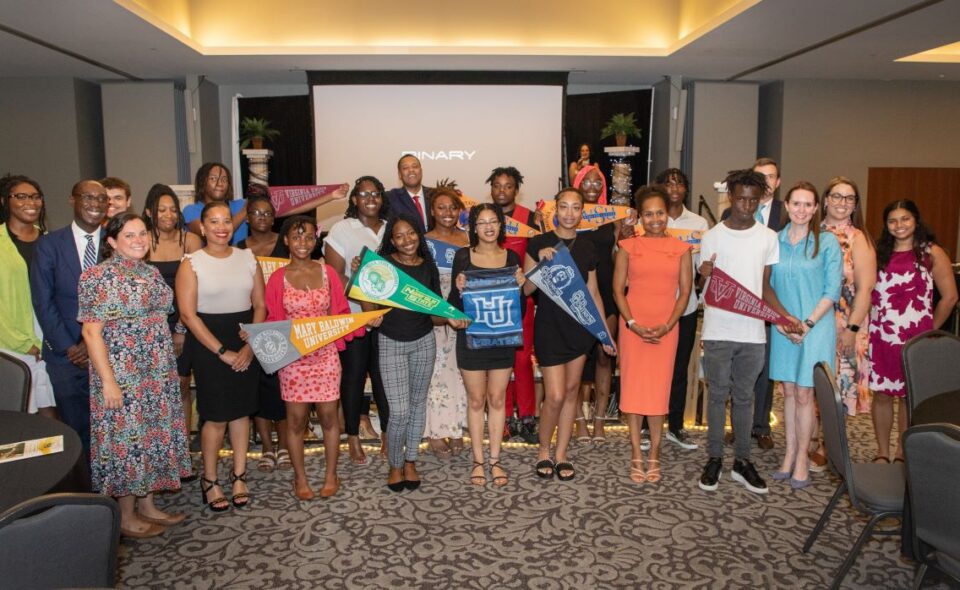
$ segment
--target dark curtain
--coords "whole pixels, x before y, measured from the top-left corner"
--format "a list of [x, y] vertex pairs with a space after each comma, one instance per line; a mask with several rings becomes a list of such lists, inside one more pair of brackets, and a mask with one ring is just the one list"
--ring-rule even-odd
[[[315, 169], [312, 115], [309, 95], [293, 96], [250, 98], [238, 98], [239, 117], [258, 117], [267, 119], [280, 133], [279, 137], [265, 143], [265, 148], [271, 149], [274, 153], [269, 163], [269, 184], [275, 186], [304, 185], [313, 184]], [[242, 182], [243, 187], [247, 187], [249, 176], [247, 159], [241, 155], [241, 169], [238, 177]]]
[[612, 115], [616, 113], [636, 113], [636, 122], [642, 133], [642, 138], [630, 137], [627, 143], [641, 148], [640, 153], [628, 160], [632, 168], [632, 189], [634, 190], [647, 183], [647, 164], [649, 159], [650, 121], [653, 93], [652, 89], [577, 95], [566, 96], [565, 127], [565, 167], [579, 158], [578, 151], [581, 144], [586, 143], [591, 147], [591, 161], [598, 163], [610, 183], [611, 161], [603, 151], [604, 147], [616, 145], [615, 138], [600, 139], [601, 130]]

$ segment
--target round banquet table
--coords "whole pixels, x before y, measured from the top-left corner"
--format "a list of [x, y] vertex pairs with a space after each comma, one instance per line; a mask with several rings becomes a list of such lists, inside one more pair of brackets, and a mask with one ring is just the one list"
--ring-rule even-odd
[[47, 493], [66, 492], [90, 492], [89, 468], [84, 457], [79, 436], [68, 426], [58, 421], [33, 414], [0, 410], [0, 445], [53, 436], [62, 435], [64, 440], [64, 452], [0, 463], [0, 513], [21, 502]]

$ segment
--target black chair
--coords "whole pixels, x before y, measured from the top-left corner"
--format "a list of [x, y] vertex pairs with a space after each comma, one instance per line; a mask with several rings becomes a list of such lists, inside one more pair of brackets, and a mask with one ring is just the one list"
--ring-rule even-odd
[[101, 588], [114, 586], [120, 523], [120, 509], [113, 499], [98, 494], [52, 494], [25, 501], [11, 508], [0, 516], [0, 586], [11, 588], [65, 588], [93, 587]]
[[913, 337], [902, 348], [902, 358], [906, 383], [908, 416], [912, 417], [912, 412], [921, 402], [940, 394], [960, 389], [960, 338], [943, 330], [932, 330]]
[[0, 410], [26, 412], [28, 407], [31, 384], [31, 374], [29, 366], [19, 359], [6, 353], [0, 352]]
[[[844, 407], [829, 366], [822, 362], [814, 367], [814, 386], [821, 417], [824, 442], [832, 469], [841, 478], [841, 482], [801, 550], [807, 554], [843, 494], [847, 492], [853, 508], [863, 515], [869, 516], [869, 520], [836, 573], [831, 585], [832, 590], [838, 588], [851, 567], [865, 542], [873, 535], [876, 525], [884, 519], [901, 516], [904, 502], [905, 482], [903, 466], [898, 464], [852, 463], [847, 440]], [[899, 525], [895, 531], [876, 531], [876, 534], [899, 534]]]
[[912, 587], [919, 589], [930, 566], [960, 582], [960, 500], [957, 490], [957, 475], [960, 471], [960, 426], [949, 424], [928, 424], [909, 428], [904, 435], [904, 449], [906, 460], [907, 478], [913, 523], [913, 552], [920, 564]]

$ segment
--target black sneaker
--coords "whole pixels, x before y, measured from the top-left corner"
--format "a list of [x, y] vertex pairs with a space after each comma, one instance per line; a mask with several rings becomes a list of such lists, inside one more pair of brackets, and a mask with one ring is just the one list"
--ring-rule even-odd
[[767, 485], [759, 475], [751, 461], [736, 459], [731, 472], [731, 477], [733, 480], [743, 484], [749, 491], [759, 494], [766, 494], [768, 491]]
[[694, 450], [698, 448], [697, 444], [690, 440], [685, 430], [681, 429], [676, 430], [667, 430], [666, 439], [684, 449], [689, 450]]
[[703, 470], [699, 483], [700, 490], [708, 491], [716, 491], [722, 472], [722, 458], [712, 456], [709, 460]]
[[520, 427], [520, 437], [526, 444], [539, 444], [539, 437], [536, 419], [532, 417], [522, 419]]

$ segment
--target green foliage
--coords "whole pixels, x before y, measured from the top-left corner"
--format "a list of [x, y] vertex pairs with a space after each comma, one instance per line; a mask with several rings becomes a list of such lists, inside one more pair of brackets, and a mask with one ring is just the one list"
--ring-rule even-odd
[[621, 133], [630, 136], [641, 137], [641, 131], [636, 122], [635, 118], [636, 114], [633, 112], [629, 113], [618, 113], [613, 115], [607, 122], [601, 131], [601, 140]]
[[263, 118], [251, 117], [244, 117], [240, 122], [240, 149], [248, 148], [256, 137], [264, 140], [272, 140], [279, 136], [280, 132], [270, 126], [270, 121]]

